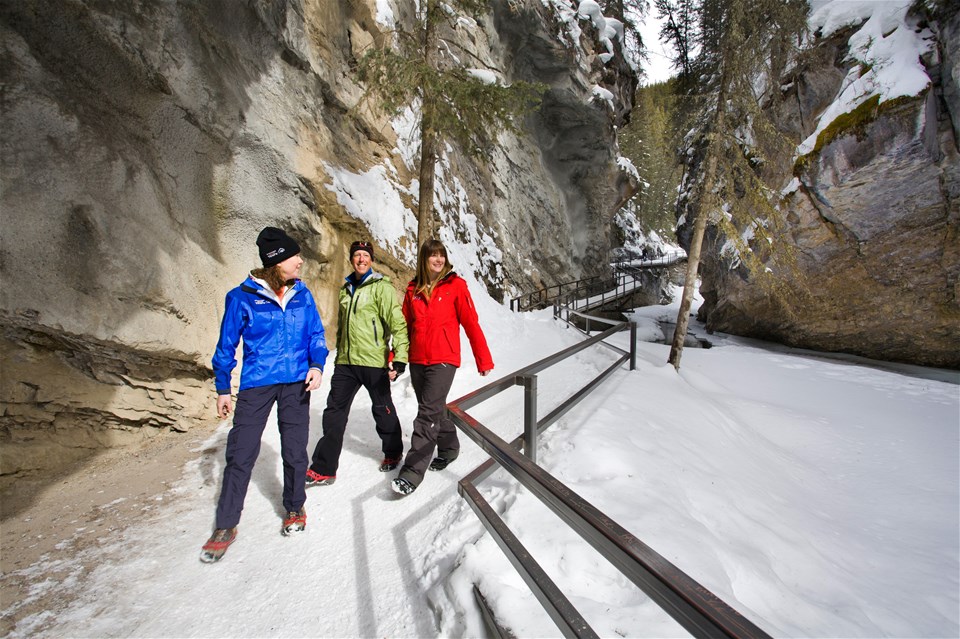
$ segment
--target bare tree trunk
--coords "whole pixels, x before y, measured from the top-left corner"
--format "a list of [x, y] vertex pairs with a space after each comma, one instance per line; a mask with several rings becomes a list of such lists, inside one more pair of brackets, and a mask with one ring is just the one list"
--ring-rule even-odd
[[[419, 248], [426, 240], [434, 238], [434, 203], [435, 173], [438, 139], [434, 118], [434, 98], [430, 86], [423, 86], [423, 96], [421, 120], [421, 142], [418, 217], [418, 230], [417, 243]], [[430, 69], [437, 69], [438, 32], [436, 28], [438, 0], [428, 0], [425, 24], [424, 45], [425, 62]]]
[[703, 240], [710, 210], [708, 203], [716, 186], [716, 171], [718, 154], [722, 152], [721, 139], [725, 122], [725, 106], [729, 80], [727, 70], [729, 65], [724, 64], [718, 94], [717, 109], [707, 143], [706, 170], [696, 206], [696, 215], [687, 263], [688, 264], [680, 306], [668, 361], [678, 371], [688, 325], [690, 310], [695, 289]]
[[425, 97], [423, 108], [421, 136], [421, 147], [418, 212], [418, 246], [422, 245], [424, 241], [434, 237], [434, 199], [437, 135], [432, 123], [432, 114], [428, 114], [428, 110], [432, 109]]
[[[688, 263], [680, 306], [668, 361], [678, 371], [688, 325], [690, 310], [695, 289], [703, 238], [705, 234], [706, 223], [709, 212], [701, 201], [697, 207], [697, 216], [695, 221], [687, 263]], [[716, 162], [715, 156], [711, 153], [708, 169], [708, 183], [704, 186], [712, 188], [713, 176]]]

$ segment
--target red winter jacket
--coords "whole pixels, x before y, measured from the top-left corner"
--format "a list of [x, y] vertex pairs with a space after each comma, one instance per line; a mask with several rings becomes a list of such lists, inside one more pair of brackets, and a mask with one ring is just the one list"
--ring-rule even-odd
[[402, 310], [407, 323], [410, 339], [409, 362], [424, 365], [446, 363], [459, 367], [461, 363], [459, 326], [463, 326], [469, 340], [479, 372], [485, 372], [495, 367], [483, 333], [480, 327], [475, 307], [465, 281], [452, 271], [442, 278], [435, 286], [430, 301], [421, 294], [415, 294], [415, 281], [410, 281], [403, 301]]

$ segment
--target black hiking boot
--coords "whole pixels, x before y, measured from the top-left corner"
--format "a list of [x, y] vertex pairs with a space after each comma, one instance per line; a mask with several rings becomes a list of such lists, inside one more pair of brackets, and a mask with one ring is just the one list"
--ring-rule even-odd
[[402, 457], [385, 457], [382, 461], [379, 467], [379, 472], [388, 472], [396, 469], [399, 464], [402, 460]]
[[408, 495], [415, 491], [417, 487], [407, 480], [399, 477], [391, 481], [391, 487], [394, 492], [403, 496]]
[[456, 459], [448, 459], [441, 457], [435, 457], [431, 462], [429, 466], [429, 470], [434, 471], [438, 471], [443, 470]]

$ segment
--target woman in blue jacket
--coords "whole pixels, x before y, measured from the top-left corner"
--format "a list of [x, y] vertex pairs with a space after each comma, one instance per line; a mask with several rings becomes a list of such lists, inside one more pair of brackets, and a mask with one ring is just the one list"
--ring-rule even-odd
[[236, 537], [236, 531], [254, 464], [259, 453], [262, 434], [273, 405], [277, 405], [284, 479], [283, 503], [286, 514], [280, 533], [287, 535], [304, 530], [306, 524], [305, 499], [305, 480], [308, 464], [309, 410], [310, 392], [319, 388], [328, 351], [321, 320], [311, 293], [298, 277], [303, 263], [299, 245], [281, 229], [267, 226], [258, 236], [257, 243], [263, 268], [253, 270], [245, 281], [227, 294], [219, 340], [212, 363], [216, 378], [218, 416], [225, 419], [233, 408], [231, 396], [231, 374], [237, 363], [235, 350], [243, 339], [243, 365], [233, 425], [228, 435], [223, 482], [216, 512], [216, 529], [201, 551], [201, 560], [208, 563], [219, 560]]

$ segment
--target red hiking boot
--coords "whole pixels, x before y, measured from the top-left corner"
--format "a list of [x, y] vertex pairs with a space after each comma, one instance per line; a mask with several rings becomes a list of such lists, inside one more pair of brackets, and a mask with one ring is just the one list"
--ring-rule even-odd
[[283, 522], [281, 533], [282, 535], [287, 536], [304, 531], [306, 524], [306, 512], [304, 506], [298, 511], [292, 511], [288, 512], [286, 517]]
[[236, 527], [228, 529], [216, 529], [213, 534], [203, 547], [200, 556], [200, 560], [205, 563], [213, 563], [218, 561], [222, 558], [230, 544], [236, 539], [237, 533]]
[[336, 475], [332, 476], [322, 475], [312, 470], [308, 469], [306, 473], [306, 486], [329, 485], [333, 484], [336, 480]]

